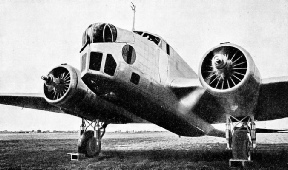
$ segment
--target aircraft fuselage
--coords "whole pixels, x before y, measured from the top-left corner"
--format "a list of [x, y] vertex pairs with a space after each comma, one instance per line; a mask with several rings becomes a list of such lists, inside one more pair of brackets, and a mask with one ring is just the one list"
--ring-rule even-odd
[[113, 42], [99, 42], [87, 44], [81, 53], [81, 75], [82, 79], [85, 83], [93, 92], [114, 104], [119, 106], [148, 121], [154, 123], [180, 135], [191, 136], [203, 135], [202, 127], [200, 128], [197, 127], [197, 119], [192, 120], [187, 119], [187, 115], [184, 115], [179, 112], [179, 100], [169, 87], [168, 83], [173, 81], [175, 77], [192, 78], [198, 79], [195, 72], [191, 69], [167, 43], [159, 37], [157, 42], [151, 41], [151, 37], [155, 39], [155, 35], [150, 34], [145, 32], [135, 33], [117, 28], [117, 39]]

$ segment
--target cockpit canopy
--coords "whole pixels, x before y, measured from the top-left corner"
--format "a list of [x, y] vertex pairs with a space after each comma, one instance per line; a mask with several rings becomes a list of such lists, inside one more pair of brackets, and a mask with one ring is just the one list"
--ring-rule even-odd
[[100, 43], [107, 42], [115, 42], [117, 37], [117, 30], [115, 26], [111, 24], [107, 23], [94, 23], [96, 24], [91, 24], [85, 31], [83, 34], [82, 41], [82, 47], [83, 47], [90, 43], [97, 43], [102, 42]]

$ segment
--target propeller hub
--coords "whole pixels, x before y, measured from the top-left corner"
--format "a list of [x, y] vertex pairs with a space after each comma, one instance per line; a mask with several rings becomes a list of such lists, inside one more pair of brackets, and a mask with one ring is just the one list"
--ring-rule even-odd
[[41, 79], [44, 80], [46, 85], [49, 84], [51, 84], [53, 80], [53, 77], [49, 76], [41, 76]]
[[223, 69], [227, 64], [227, 57], [225, 55], [221, 54], [217, 54], [213, 57], [212, 62], [212, 66], [213, 64], [214, 68], [219, 69]]

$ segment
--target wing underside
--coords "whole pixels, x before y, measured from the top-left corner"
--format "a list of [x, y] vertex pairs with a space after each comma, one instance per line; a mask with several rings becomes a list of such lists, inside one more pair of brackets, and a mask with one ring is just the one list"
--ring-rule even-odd
[[[255, 111], [255, 116], [256, 120], [261, 121], [272, 120], [277, 119], [284, 118], [288, 116], [288, 97], [285, 93], [288, 89], [288, 77], [279, 77], [281, 78], [264, 79], [261, 85], [258, 102]], [[28, 93], [26, 94], [0, 94], [0, 104], [18, 106], [18, 107], [49, 111], [59, 113], [66, 113], [57, 107], [49, 104], [45, 99], [42, 94], [38, 93]], [[209, 124], [216, 123], [224, 123], [225, 114], [223, 110], [217, 101], [213, 96], [206, 92], [199, 98], [199, 100], [193, 109], [193, 112], [197, 115], [204, 121]], [[190, 89], [187, 85], [181, 89], [181, 85], [172, 88], [175, 93], [183, 91], [186, 95], [188, 91], [194, 91], [196, 86], [193, 81], [193, 85]], [[263, 129], [259, 129], [258, 133], [280, 132], [279, 130]], [[179, 93], [179, 98], [183, 97], [183, 93]], [[130, 122], [133, 123], [138, 123], [136, 122]]]
[[[258, 100], [257, 105], [254, 111], [256, 120], [260, 121], [264, 121], [284, 118], [288, 116], [288, 94], [285, 93], [288, 92], [288, 77], [280, 77], [276, 78], [263, 79], [260, 88], [259, 96]], [[199, 98], [198, 104], [194, 108], [194, 112], [196, 113], [205, 120], [210, 123], [225, 123], [225, 113], [223, 108], [214, 96], [209, 94], [210, 93], [206, 92]], [[180, 93], [179, 98], [185, 96], [185, 94], [189, 93], [189, 90], [195, 90], [197, 85], [195, 87], [195, 81], [187, 84], [186, 80], [182, 88], [181, 86], [182, 82], [175, 85], [172, 89], [176, 94]]]
[[[77, 113], [70, 113], [69, 110], [65, 109], [61, 109], [48, 103], [45, 99], [42, 94], [38, 93], [30, 93], [22, 94], [16, 93], [18, 94], [0, 94], [0, 104], [6, 105], [10, 105], [25, 108], [48, 111], [58, 113], [65, 113], [75, 115], [77, 115]], [[122, 122], [129, 123], [148, 123], [148, 122], [140, 118], [135, 116], [132, 114], [128, 112], [123, 110], [123, 108], [121, 108], [121, 114], [116, 114], [116, 113], [113, 115], [118, 117], [110, 121], [110, 123], [124, 123]]]
[[256, 120], [261, 121], [278, 119], [288, 117], [288, 95], [285, 93], [288, 92], [288, 77], [277, 77], [279, 78], [275, 78], [263, 79], [261, 84], [259, 96], [257, 104], [255, 111], [255, 116]]
[[[288, 95], [284, 93], [288, 90], [288, 77], [279, 77], [281, 78], [264, 79], [262, 83], [260, 88], [259, 97], [255, 111], [255, 119], [259, 121], [265, 121], [279, 119], [284, 118], [288, 116]], [[223, 107], [214, 96], [210, 94], [206, 91], [199, 97], [197, 103], [190, 112], [192, 112], [205, 122], [210, 124], [221, 123], [225, 123], [226, 120], [225, 111]], [[193, 81], [190, 82], [186, 80], [187, 81], [175, 81], [171, 84], [171, 88], [173, 91], [180, 99], [191, 92], [197, 90], [197, 88], [201, 88]], [[275, 129], [267, 127], [268, 128], [257, 128], [257, 133], [277, 133], [287, 131], [284, 129]]]

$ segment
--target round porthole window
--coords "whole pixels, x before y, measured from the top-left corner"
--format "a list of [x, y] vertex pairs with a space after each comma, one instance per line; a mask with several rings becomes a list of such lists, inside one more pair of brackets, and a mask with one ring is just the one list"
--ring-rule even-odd
[[125, 45], [122, 49], [122, 54], [124, 61], [128, 64], [133, 64], [135, 62], [136, 58], [136, 53], [134, 48], [132, 47], [134, 46], [129, 45]]

